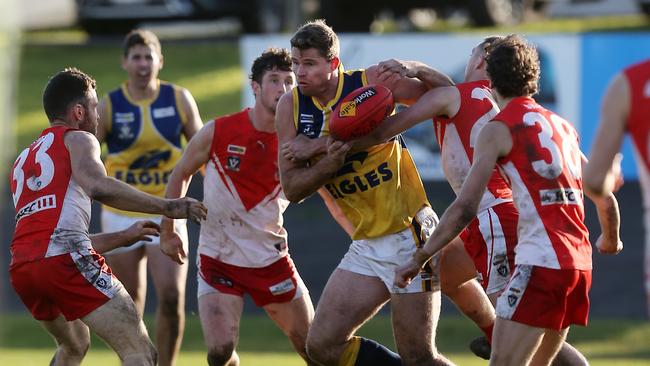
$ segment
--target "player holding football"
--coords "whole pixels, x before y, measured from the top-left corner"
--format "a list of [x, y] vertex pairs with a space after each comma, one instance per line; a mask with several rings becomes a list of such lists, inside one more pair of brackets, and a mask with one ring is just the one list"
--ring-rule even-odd
[[[290, 201], [297, 202], [318, 191], [337, 220], [353, 239], [350, 249], [330, 278], [319, 302], [307, 341], [307, 349], [310, 359], [325, 365], [388, 365], [451, 364], [436, 351], [434, 340], [440, 302], [438, 274], [424, 269], [413, 284], [404, 290], [392, 285], [395, 264], [411, 256], [435, 225], [437, 219], [428, 202], [418, 173], [408, 151], [399, 139], [347, 156], [349, 145], [329, 139], [324, 157], [307, 162], [281, 154], [279, 161], [283, 190]], [[345, 71], [340, 61], [338, 37], [321, 19], [303, 25], [291, 39], [293, 68], [298, 80], [298, 87], [281, 98], [276, 115], [276, 125], [281, 145], [300, 137], [313, 139], [327, 136], [331, 112], [348, 93], [364, 85], [380, 83], [389, 88], [397, 100], [411, 102], [427, 90], [420, 81], [383, 74], [378, 66], [356, 71]], [[355, 336], [355, 331], [370, 318], [390, 299], [393, 318], [393, 330], [399, 355], [371, 340]], [[450, 85], [451, 81], [442, 74], [435, 85]], [[379, 184], [367, 184], [373, 175], [384, 177]], [[420, 313], [412, 309], [426, 309]]]
[[[473, 164], [456, 200], [449, 206], [436, 229], [423, 248], [418, 250], [410, 261], [396, 270], [395, 283], [399, 286], [406, 286], [428, 258], [448, 244], [474, 219], [496, 165], [504, 171], [513, 189], [514, 202], [519, 211], [519, 234], [514, 272], [504, 291], [497, 300], [497, 314], [490, 365], [550, 364], [565, 338], [570, 324], [586, 325], [589, 305], [588, 294], [591, 283], [591, 247], [584, 221], [581, 167], [583, 156], [579, 150], [577, 132], [567, 121], [537, 104], [531, 97], [538, 91], [539, 63], [537, 51], [519, 36], [511, 35], [497, 42], [485, 59], [487, 72], [501, 112], [482, 128], [476, 141]], [[597, 246], [603, 252], [616, 253], [620, 250], [618, 206], [614, 196], [595, 199], [602, 230]]]
[[21, 153], [14, 164], [11, 179], [11, 189], [16, 210], [16, 226], [11, 245], [10, 279], [13, 287], [35, 319], [39, 320], [56, 341], [57, 349], [51, 365], [79, 365], [90, 344], [89, 328], [93, 330], [117, 352], [123, 365], [156, 365], [156, 353], [134, 303], [120, 282], [104, 262], [104, 258], [93, 249], [88, 231], [92, 198], [122, 210], [136, 210], [178, 218], [189, 218], [198, 222], [206, 216], [206, 207], [191, 198], [168, 200], [143, 193], [107, 175], [100, 158], [100, 147], [96, 138], [98, 102], [93, 78], [76, 69], [65, 69], [52, 77], [48, 82], [43, 93], [43, 105], [50, 124], [32, 144]]
[[[487, 37], [473, 49], [466, 65], [464, 82], [453, 86], [435, 88], [427, 92], [415, 104], [388, 118], [368, 135], [354, 142], [355, 147], [370, 146], [390, 138], [432, 117], [441, 153], [441, 160], [444, 173], [454, 192], [458, 195], [470, 169], [478, 132], [500, 111], [493, 98], [486, 70], [486, 58], [494, 44], [504, 38], [499, 36]], [[478, 214], [460, 236], [451, 243], [450, 247], [463, 245], [474, 261], [479, 280], [494, 306], [498, 297], [505, 288], [515, 263], [514, 248], [517, 242], [517, 231], [518, 213], [512, 198], [512, 190], [495, 167], [479, 206]], [[426, 83], [432, 72], [429, 67], [418, 62], [392, 60], [384, 63], [396, 71], [421, 79]], [[557, 357], [559, 364], [586, 365], [588, 361], [572, 346], [565, 344]], [[473, 342], [472, 348], [484, 358], [489, 359], [489, 341], [482, 340], [488, 344], [480, 347], [481, 342]]]
[[[288, 253], [287, 233], [283, 226], [283, 214], [289, 203], [282, 193], [278, 171], [278, 139], [275, 132], [274, 117], [279, 97], [296, 85], [288, 51], [284, 49], [269, 49], [254, 61], [251, 70], [251, 86], [255, 96], [255, 105], [232, 115], [217, 118], [207, 123], [190, 142], [180, 161], [171, 174], [166, 193], [167, 197], [184, 197], [193, 174], [201, 167], [207, 164], [204, 186], [204, 198], [210, 213], [201, 228], [198, 252], [198, 290], [199, 314], [208, 351], [208, 365], [239, 365], [239, 358], [235, 350], [239, 335], [239, 325], [244, 304], [243, 295], [248, 293], [257, 305], [263, 308], [288, 337], [299, 354], [308, 362], [305, 343], [314, 312], [309, 294]], [[186, 255], [180, 236], [174, 232], [172, 219], [163, 219], [161, 249], [176, 262], [183, 263]]]

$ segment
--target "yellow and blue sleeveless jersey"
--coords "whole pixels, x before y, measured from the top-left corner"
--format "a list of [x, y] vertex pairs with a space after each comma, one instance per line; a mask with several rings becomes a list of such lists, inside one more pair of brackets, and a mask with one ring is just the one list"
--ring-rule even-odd
[[[374, 146], [365, 151], [348, 154], [342, 167], [324, 186], [334, 198], [338, 205], [355, 228], [352, 240], [374, 238], [401, 231], [407, 228], [411, 225], [415, 215], [422, 207], [429, 204], [418, 172], [410, 154], [402, 138], [398, 137], [388, 142]], [[297, 86], [293, 90], [293, 114], [297, 133], [313, 138], [329, 135], [329, 123], [331, 114], [341, 99], [354, 90], [367, 84], [365, 70], [345, 71], [339, 66], [339, 81], [336, 96], [324, 106], [312, 97], [303, 95]]]
[[[142, 191], [158, 196], [164, 196], [167, 181], [171, 172], [182, 155], [181, 144], [182, 131], [187, 119], [180, 105], [180, 88], [166, 82], [159, 82], [158, 94], [150, 99], [135, 101], [129, 96], [126, 83], [119, 88], [109, 93], [107, 97], [107, 108], [109, 119], [106, 123], [106, 142], [108, 153], [105, 162], [107, 173], [117, 179], [127, 183]], [[131, 213], [104, 206], [105, 209], [122, 214], [134, 216], [143, 216], [139, 213]]]

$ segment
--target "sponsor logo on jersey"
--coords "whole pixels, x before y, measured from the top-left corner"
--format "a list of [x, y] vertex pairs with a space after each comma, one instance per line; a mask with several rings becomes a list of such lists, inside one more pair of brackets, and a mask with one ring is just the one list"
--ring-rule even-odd
[[239, 154], [244, 155], [246, 152], [246, 147], [237, 145], [229, 144], [227, 147], [227, 152], [230, 153], [235, 154]]
[[115, 123], [131, 123], [135, 121], [135, 113], [133, 112], [115, 112], [114, 115], [114, 119]]
[[176, 112], [174, 106], [167, 106], [169, 107], [160, 108], [156, 108], [152, 110], [152, 114], [153, 118], [157, 119], [162, 118], [172, 117], [176, 115]]
[[307, 124], [313, 124], [314, 122], [314, 116], [310, 114], [306, 114], [302, 113], [300, 115], [299, 121], [302, 125], [302, 123]]
[[291, 278], [289, 278], [279, 283], [273, 285], [269, 287], [270, 292], [275, 296], [281, 295], [282, 294], [287, 293], [295, 289], [295, 286]]
[[342, 103], [341, 108], [339, 113], [339, 117], [352, 117], [356, 116], [356, 103], [353, 101], [349, 102], [346, 102]]
[[16, 222], [23, 218], [31, 215], [38, 212], [57, 207], [56, 202], [56, 197], [53, 193], [42, 197], [40, 197], [29, 203], [28, 203], [18, 210], [16, 217]]
[[240, 165], [241, 161], [239, 156], [228, 156], [227, 159], [226, 169], [233, 171], [240, 171]]
[[548, 205], [557, 204], [577, 205], [582, 198], [582, 191], [577, 189], [567, 188], [556, 188], [558, 189], [539, 190], [541, 205], [544, 206]]

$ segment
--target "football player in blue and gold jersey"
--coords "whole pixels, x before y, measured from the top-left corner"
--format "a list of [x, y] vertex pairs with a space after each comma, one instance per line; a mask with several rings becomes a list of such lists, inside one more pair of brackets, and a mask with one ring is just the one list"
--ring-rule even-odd
[[[409, 259], [438, 221], [429, 204], [418, 172], [409, 152], [400, 137], [365, 150], [351, 153], [347, 144], [329, 139], [322, 158], [308, 162], [279, 157], [281, 180], [286, 197], [295, 203], [318, 191], [337, 220], [351, 235], [353, 241], [349, 250], [331, 276], [318, 304], [314, 320], [307, 339], [307, 348], [310, 359], [325, 365], [359, 366], [382, 365], [449, 364], [447, 360], [435, 350], [434, 337], [440, 306], [440, 290], [438, 275], [430, 270], [423, 270], [412, 286], [402, 289], [393, 286], [394, 269], [401, 259]], [[409, 102], [416, 99], [428, 89], [420, 80], [397, 77], [384, 77], [377, 65], [364, 70], [345, 71], [340, 60], [338, 36], [323, 20], [316, 20], [303, 25], [291, 39], [293, 68], [299, 85], [280, 99], [276, 115], [276, 126], [280, 145], [301, 135], [311, 139], [329, 136], [329, 118], [340, 100], [357, 87], [380, 83], [389, 88], [398, 102]], [[393, 331], [399, 355], [374, 341], [354, 335], [355, 331], [390, 299], [393, 318]], [[442, 76], [439, 85], [449, 85], [452, 81]]]
[[[182, 154], [182, 137], [188, 140], [203, 126], [195, 100], [188, 90], [170, 83], [159, 80], [158, 75], [163, 66], [163, 57], [159, 40], [155, 34], [147, 30], [134, 30], [125, 37], [123, 49], [122, 66], [128, 76], [127, 81], [102, 99], [99, 109], [100, 117], [97, 136], [100, 141], [106, 143], [107, 153], [105, 164], [108, 174], [144, 192], [163, 197], [168, 177]], [[156, 291], [158, 307], [156, 313], [156, 334], [160, 365], [173, 365], [179, 351], [184, 327], [184, 306], [187, 265], [179, 266], [168, 259], [160, 250], [157, 238], [152, 242], [141, 242], [109, 252], [106, 256], [113, 270], [133, 298], [140, 313], [144, 311], [147, 281], [146, 267], [150, 270]], [[124, 229], [143, 217], [104, 206], [102, 212], [102, 231], [116, 231]], [[187, 246], [187, 231], [184, 223], [180, 219], [177, 229]]]

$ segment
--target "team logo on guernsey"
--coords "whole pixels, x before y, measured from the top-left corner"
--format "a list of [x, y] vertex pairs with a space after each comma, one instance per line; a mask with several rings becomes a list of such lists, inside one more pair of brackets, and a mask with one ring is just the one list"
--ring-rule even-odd
[[18, 221], [24, 217], [26, 217], [38, 212], [49, 209], [56, 208], [56, 195], [52, 194], [40, 197], [33, 201], [25, 205], [20, 209], [16, 215], [16, 221]]
[[233, 171], [239, 171], [240, 169], [240, 157], [236, 156], [228, 156], [227, 159], [226, 169]]
[[239, 154], [244, 155], [246, 151], [246, 147], [237, 145], [229, 144], [227, 147], [227, 152], [230, 153], [235, 154]]
[[129, 169], [154, 169], [159, 168], [161, 163], [168, 161], [171, 157], [171, 150], [152, 150], [138, 157], [129, 167]]
[[176, 114], [175, 108], [172, 106], [167, 106], [169, 107], [160, 108], [156, 108], [152, 110], [152, 116], [156, 119], [171, 117], [175, 116]]
[[132, 112], [116, 112], [115, 111], [114, 118], [115, 123], [130, 123], [135, 121], [135, 114]]

